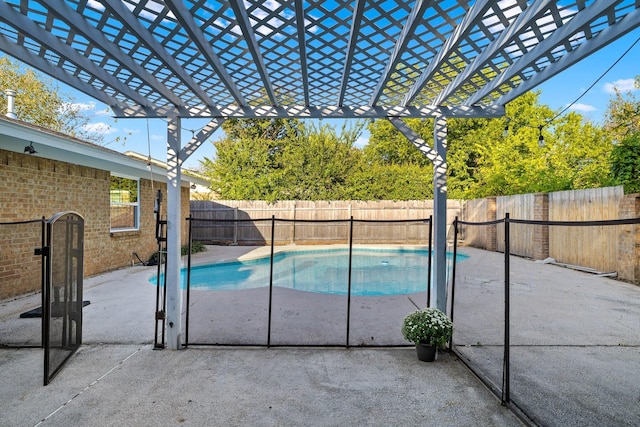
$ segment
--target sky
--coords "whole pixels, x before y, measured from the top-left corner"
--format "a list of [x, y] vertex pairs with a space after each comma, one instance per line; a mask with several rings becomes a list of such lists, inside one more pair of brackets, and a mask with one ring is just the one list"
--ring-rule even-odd
[[[633, 85], [634, 77], [640, 74], [640, 40], [611, 70], [604, 74], [636, 40], [640, 39], [640, 28], [632, 32], [564, 71], [536, 88], [541, 91], [540, 103], [549, 105], [554, 110], [559, 111], [570, 105], [569, 109], [580, 113], [587, 119], [600, 124], [615, 86], [623, 90], [634, 90]], [[120, 152], [133, 151], [146, 155], [150, 152], [151, 156], [162, 161], [166, 160], [166, 122], [160, 119], [115, 119], [111, 118], [105, 105], [91, 99], [79, 92], [69, 89], [69, 95], [86, 110], [87, 115], [91, 117], [91, 126], [96, 130], [104, 133], [106, 147]], [[199, 168], [201, 158], [215, 158], [215, 150], [212, 143], [222, 137], [222, 132], [218, 130], [193, 153], [185, 163], [185, 167], [195, 169]], [[208, 119], [182, 119], [182, 137], [183, 145], [190, 140], [192, 134], [207, 124]], [[367, 143], [368, 135], [364, 133], [355, 145], [361, 147]], [[327, 124], [340, 126], [341, 122], [337, 120], [327, 120]], [[591, 85], [595, 86], [587, 91]]]

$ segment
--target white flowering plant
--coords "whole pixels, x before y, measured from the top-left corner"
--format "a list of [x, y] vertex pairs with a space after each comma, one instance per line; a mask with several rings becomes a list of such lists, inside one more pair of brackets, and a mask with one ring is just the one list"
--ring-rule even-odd
[[402, 329], [402, 333], [405, 339], [416, 344], [420, 343], [440, 347], [449, 342], [453, 332], [453, 323], [447, 315], [437, 308], [425, 308], [414, 312], [408, 315], [404, 319]]

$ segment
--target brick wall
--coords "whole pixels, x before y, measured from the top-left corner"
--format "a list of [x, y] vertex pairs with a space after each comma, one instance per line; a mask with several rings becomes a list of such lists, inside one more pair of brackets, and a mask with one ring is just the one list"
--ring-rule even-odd
[[[89, 276], [130, 265], [132, 260], [132, 252], [136, 252], [142, 259], [147, 259], [157, 248], [155, 237], [155, 219], [153, 213], [155, 194], [159, 188], [164, 194], [162, 214], [166, 217], [166, 184], [142, 178], [140, 184], [141, 206], [140, 229], [136, 231], [110, 232], [110, 172], [12, 152], [0, 150], [0, 222], [11, 222], [53, 217], [56, 213], [64, 211], [76, 211], [85, 218], [84, 275]], [[40, 257], [33, 256], [33, 250], [41, 245], [41, 222], [13, 225], [0, 225], [0, 299], [40, 290]], [[189, 188], [182, 188], [182, 219], [189, 215]], [[187, 227], [185, 221], [182, 225], [182, 242], [187, 242]]]
[[[640, 225], [630, 225], [622, 226], [618, 244], [618, 273], [620, 278], [635, 283], [640, 284]], [[619, 214], [621, 219], [625, 219], [640, 218], [640, 194], [627, 194], [619, 201]]]
[[[549, 255], [549, 226], [545, 225], [535, 225], [533, 228], [533, 246], [534, 244], [533, 258], [539, 260], [546, 259]], [[549, 221], [549, 195], [546, 193], [538, 193], [534, 195], [534, 205], [533, 220], [540, 221]]]

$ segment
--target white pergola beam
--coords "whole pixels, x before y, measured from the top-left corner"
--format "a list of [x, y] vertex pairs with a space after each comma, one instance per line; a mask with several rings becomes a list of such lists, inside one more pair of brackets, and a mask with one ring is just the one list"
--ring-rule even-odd
[[[0, 20], [11, 26], [19, 27], [22, 32], [76, 66], [88, 72], [107, 85], [122, 93], [142, 106], [143, 110], [147, 111], [153, 107], [145, 98], [130, 90], [127, 86], [69, 46], [38, 25], [3, 2], [0, 2]], [[11, 43], [3, 43], [0, 47], [4, 52], [10, 50], [28, 63], [34, 62], [35, 67], [86, 93], [95, 97], [108, 105], [116, 105], [115, 110], [123, 108], [123, 105], [102, 91], [98, 91], [91, 85], [77, 78], [59, 67], [53, 66], [51, 62], [32, 54], [24, 48], [18, 49], [11, 49], [12, 46], [18, 46]], [[97, 91], [102, 95], [94, 95]]]
[[[600, 1], [593, 3], [578, 14], [577, 14], [567, 23], [558, 28], [548, 37], [541, 41], [532, 49], [507, 68], [488, 84], [467, 99], [463, 105], [473, 105], [479, 102], [498, 88], [503, 84], [508, 82], [524, 70], [534, 64], [539, 59], [550, 54], [557, 46], [564, 43], [576, 34], [583, 30], [586, 25], [604, 14], [610, 9], [615, 8], [618, 2]], [[594, 42], [593, 38], [590, 42]]]
[[434, 119], [434, 148], [437, 154], [437, 158], [433, 165], [434, 171], [434, 213], [433, 217], [434, 239], [434, 251], [433, 255], [434, 259], [432, 273], [432, 283], [435, 284], [436, 292], [432, 292], [431, 306], [437, 308], [443, 312], [447, 313], [447, 266], [446, 257], [447, 241], [446, 237], [447, 227], [447, 178], [446, 174], [447, 170], [446, 156], [447, 146], [447, 122], [446, 117], [441, 116]]
[[[361, 119], [394, 117], [417, 118], [440, 116], [466, 118], [496, 118], [505, 116], [504, 107], [500, 105], [494, 105], [485, 107], [477, 106], [449, 107], [427, 106], [414, 107], [410, 106], [406, 107], [397, 106], [391, 107], [374, 107], [366, 105], [366, 106], [341, 107], [337, 106], [326, 107], [294, 106], [261, 106], [257, 107], [245, 106], [231, 106], [219, 107], [213, 113], [199, 109], [194, 109], [186, 115], [180, 117], [189, 117], [210, 118], [214, 116], [220, 118], [287, 118], [318, 119], [322, 118], [333, 119]], [[154, 117], [146, 114], [141, 108], [132, 107], [125, 110], [123, 117]], [[155, 111], [156, 117], [165, 117], [171, 114], [172, 110], [159, 108]]]
[[344, 63], [341, 81], [339, 88], [338, 105], [341, 106], [343, 105], [345, 93], [349, 78], [354, 53], [356, 48], [365, 4], [367, 0], [356, 0], [355, 9], [353, 16], [345, 61]]
[[483, 67], [502, 50], [506, 47], [524, 31], [534, 21], [540, 17], [549, 6], [553, 0], [538, 0], [527, 7], [525, 11], [519, 15], [509, 27], [505, 28], [499, 36], [477, 56], [474, 58], [473, 62], [466, 67], [434, 100], [434, 105], [441, 105], [445, 103], [449, 97], [466, 84], [469, 79], [482, 70]]
[[[66, 3], [62, 0], [37, 0], [47, 9], [54, 13], [57, 17], [65, 22], [76, 31], [81, 34], [93, 43], [97, 47], [115, 59], [129, 70], [148, 86], [164, 97], [170, 102], [175, 105], [177, 109], [184, 111], [186, 104], [145, 69], [126, 54], [104, 36], [99, 30], [92, 26], [88, 25], [87, 21]], [[130, 90], [122, 94], [132, 99], [136, 99], [136, 91]]]
[[304, 102], [307, 107], [310, 103], [309, 94], [309, 82], [307, 58], [306, 36], [305, 23], [304, 0], [295, 0], [296, 25], [299, 51], [300, 70], [304, 95]]
[[446, 313], [447, 301], [447, 285], [446, 281], [447, 275], [446, 249], [447, 211], [446, 142], [447, 132], [446, 117], [439, 116], [434, 119], [434, 147], [430, 147], [422, 138], [399, 118], [388, 118], [394, 127], [399, 131], [432, 162], [434, 171], [434, 206], [433, 221], [434, 237], [432, 255], [433, 259], [431, 275], [431, 284], [432, 288], [430, 305]]
[[212, 136], [215, 131], [219, 129], [226, 119], [214, 118], [204, 127], [200, 130], [198, 134], [194, 135], [192, 139], [180, 150], [180, 156], [181, 163], [184, 163], [206, 140]]
[[181, 0], [165, 0], [164, 2], [174, 15], [212, 68], [238, 104], [246, 104], [245, 99], [217, 55], [213, 50], [187, 8]]
[[499, 98], [496, 102], [504, 105], [530, 90], [585, 58], [597, 50], [612, 42], [636, 28], [640, 27], [640, 9], [638, 9], [628, 15], [619, 23], [612, 27], [608, 27], [591, 40], [589, 44], [581, 47], [566, 54], [561, 58], [547, 67], [541, 72], [536, 73], [533, 77], [522, 83], [516, 88]]
[[384, 72], [377, 84], [370, 101], [369, 105], [374, 106], [377, 104], [386, 86], [401, 60], [407, 46], [411, 40], [426, 10], [431, 4], [433, 0], [417, 0], [413, 7], [408, 19], [403, 28], [399, 38], [394, 48], [394, 50], [388, 61]]
[[[18, 45], [9, 42], [4, 36], [0, 35], [0, 50], [22, 61], [70, 86], [110, 106], [115, 115], [123, 116], [128, 107], [120, 103], [115, 99], [108, 95], [67, 72], [61, 68], [55, 66], [50, 62], [34, 54], [30, 51]], [[150, 112], [146, 107], [141, 106], [139, 107], [143, 114], [147, 114]], [[3, 6], [0, 1], [0, 8]]]
[[270, 81], [269, 74], [265, 65], [256, 36], [251, 26], [251, 22], [244, 4], [241, 0], [229, 0], [229, 3], [235, 14], [237, 23], [240, 28], [248, 47], [248, 49], [253, 59], [255, 65], [263, 83], [263, 87], [271, 103], [274, 105], [278, 104], [274, 90]]
[[118, 17], [122, 23], [124, 23], [129, 31], [133, 34], [153, 53], [154, 57], [159, 58], [165, 65], [169, 71], [183, 82], [189, 90], [197, 96], [199, 100], [208, 105], [213, 105], [214, 103], [205, 91], [195, 81], [165, 48], [160, 42], [158, 42], [147, 28], [143, 26], [133, 12], [128, 9], [121, 0], [102, 0], [102, 4], [109, 9], [111, 13]]
[[182, 345], [182, 325], [183, 299], [180, 276], [181, 258], [181, 175], [180, 144], [181, 119], [177, 117], [168, 117], [167, 132], [167, 199], [166, 258], [166, 309], [167, 343], [168, 348], [174, 350], [180, 349]]
[[422, 73], [418, 79], [405, 97], [402, 105], [409, 105], [418, 95], [427, 83], [432, 79], [436, 72], [440, 71], [445, 62], [469, 33], [484, 16], [485, 12], [495, 3], [490, 0], [478, 0], [473, 5], [457, 27], [451, 37], [447, 39], [443, 46]]

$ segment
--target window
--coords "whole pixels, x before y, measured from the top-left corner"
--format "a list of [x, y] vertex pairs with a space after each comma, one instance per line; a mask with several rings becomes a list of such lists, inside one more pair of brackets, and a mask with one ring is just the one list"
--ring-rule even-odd
[[139, 202], [139, 180], [137, 179], [112, 175], [110, 186], [110, 207], [111, 231], [138, 230], [139, 226], [140, 207]]

